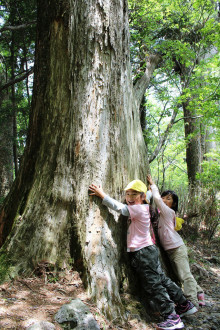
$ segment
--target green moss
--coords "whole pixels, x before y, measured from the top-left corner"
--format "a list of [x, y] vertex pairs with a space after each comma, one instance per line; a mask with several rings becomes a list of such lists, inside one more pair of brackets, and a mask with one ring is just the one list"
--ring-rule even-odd
[[9, 259], [4, 250], [0, 252], [0, 283], [2, 283], [7, 280], [11, 278], [12, 277], [14, 272], [12, 268], [11, 263]]

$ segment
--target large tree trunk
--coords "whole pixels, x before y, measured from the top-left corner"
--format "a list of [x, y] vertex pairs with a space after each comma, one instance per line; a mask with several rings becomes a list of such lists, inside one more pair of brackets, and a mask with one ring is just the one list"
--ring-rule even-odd
[[67, 266], [72, 258], [76, 266], [81, 264], [85, 281], [91, 294], [97, 302], [98, 307], [111, 319], [121, 314], [121, 303], [119, 293], [119, 286], [122, 273], [121, 260], [125, 245], [124, 224], [114, 212], [109, 213], [107, 209], [101, 206], [100, 200], [88, 196], [88, 185], [93, 182], [103, 185], [104, 189], [115, 198], [120, 198], [124, 188], [128, 181], [138, 178], [145, 180], [148, 168], [148, 163], [139, 118], [139, 102], [134, 94], [130, 71], [129, 52], [129, 39], [127, 9], [127, 0], [105, 0], [49, 1], [38, 0], [38, 18], [34, 88], [28, 140], [23, 162], [12, 189], [4, 205], [0, 219], [1, 243], [5, 243], [1, 251], [1, 263], [5, 260], [5, 274], [27, 273], [41, 261], [45, 260], [62, 268]]

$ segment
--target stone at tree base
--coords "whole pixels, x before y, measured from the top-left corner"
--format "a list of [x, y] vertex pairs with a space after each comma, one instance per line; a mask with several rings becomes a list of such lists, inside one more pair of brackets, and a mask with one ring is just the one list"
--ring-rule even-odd
[[194, 274], [195, 274], [199, 276], [201, 277], [199, 278], [207, 277], [208, 279], [209, 275], [209, 274], [207, 270], [203, 267], [196, 263], [194, 263], [191, 265], [191, 269], [193, 273]]
[[55, 316], [55, 320], [65, 329], [86, 330], [100, 330], [100, 328], [98, 324], [95, 320], [92, 314], [89, 309], [81, 300], [77, 298], [77, 299], [73, 300], [68, 304], [63, 305], [59, 310]]
[[55, 325], [49, 322], [45, 321], [40, 321], [42, 322], [38, 322], [31, 325], [26, 329], [28, 330], [55, 330]]

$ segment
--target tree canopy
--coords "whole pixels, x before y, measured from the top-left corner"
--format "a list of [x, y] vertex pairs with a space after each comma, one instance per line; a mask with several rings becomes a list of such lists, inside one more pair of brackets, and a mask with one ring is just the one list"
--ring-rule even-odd
[[[171, 166], [178, 174], [172, 178], [178, 181], [178, 176], [184, 183], [183, 177], [186, 167], [184, 151], [196, 135], [205, 136], [210, 127], [214, 128], [214, 135], [208, 137], [219, 143], [219, 17], [218, 2], [208, 1], [129, 1], [131, 34], [131, 47], [133, 70], [135, 78], [142, 74], [145, 64], [145, 58], [152, 53], [161, 55], [161, 61], [151, 81], [151, 85], [146, 92], [146, 129], [144, 133], [148, 147], [150, 163], [155, 159], [152, 168], [157, 168], [156, 162], [160, 159], [164, 165], [159, 171], [162, 175], [165, 166]], [[177, 157], [178, 151], [182, 150], [181, 156]], [[183, 122], [186, 129], [184, 134], [183, 127]], [[171, 150], [175, 144], [175, 152]], [[187, 131], [188, 126], [192, 131]], [[199, 161], [202, 162], [203, 155]]]
[[1, 126], [9, 125], [9, 118], [12, 118], [13, 130], [11, 138], [13, 142], [14, 165], [14, 169], [17, 175], [20, 159], [23, 153], [27, 134], [29, 113], [31, 101], [33, 73], [34, 55], [36, 28], [36, 1], [22, 1], [18, 2], [13, 0], [7, 1], [0, 1], [1, 24], [0, 31], [0, 74], [1, 78], [0, 82], [1, 104], [0, 122]]

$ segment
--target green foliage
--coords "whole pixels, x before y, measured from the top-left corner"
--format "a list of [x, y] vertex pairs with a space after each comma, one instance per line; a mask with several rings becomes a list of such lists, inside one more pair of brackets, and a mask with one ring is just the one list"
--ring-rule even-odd
[[4, 248], [1, 248], [0, 259], [0, 283], [4, 283], [3, 282], [8, 279], [8, 273], [11, 266], [10, 265], [10, 260], [9, 262], [8, 258], [5, 253]]
[[[216, 194], [220, 187], [219, 146], [220, 139], [219, 132], [219, 97], [220, 93], [219, 86], [220, 67], [219, 48], [219, 23], [216, 3], [210, 0], [170, 1], [157, 0], [159, 1], [129, 0], [131, 35], [131, 54], [134, 80], [138, 79], [145, 71], [145, 63], [146, 57], [153, 53], [160, 54], [162, 58], [161, 63], [155, 71], [149, 88], [146, 92], [146, 128], [143, 133], [148, 148], [149, 158], [153, 154], [158, 144], [163, 138], [169, 128], [169, 134], [165, 142], [161, 145], [159, 154], [151, 163], [152, 176], [161, 190], [172, 188], [177, 192], [180, 202], [179, 211], [181, 215], [187, 214], [189, 223], [194, 230], [194, 239], [198, 236], [198, 226], [204, 223], [210, 240], [218, 229], [219, 223], [219, 198]], [[205, 154], [201, 165], [202, 171], [196, 176], [202, 192], [197, 191], [192, 204], [191, 188], [189, 190], [186, 157], [186, 147], [192, 141], [199, 138], [204, 145], [210, 138], [204, 137], [210, 126], [214, 132], [213, 138], [216, 144], [216, 150]], [[171, 118], [176, 112], [176, 117], [172, 126], [170, 122]], [[183, 110], [187, 108], [189, 118], [185, 118]], [[190, 125], [186, 135], [184, 126]]]
[[48, 278], [48, 282], [51, 283], [55, 283], [59, 281], [59, 277], [58, 276], [53, 274], [49, 274], [47, 280]]
[[199, 181], [203, 184], [203, 186], [209, 187], [213, 190], [215, 191], [219, 191], [220, 189], [220, 154], [216, 153], [217, 152], [213, 152], [211, 153], [205, 154], [206, 159], [202, 163], [202, 173], [198, 174], [197, 177]]
[[152, 173], [156, 176], [159, 184], [168, 186], [172, 183], [173, 187], [179, 187], [182, 181], [187, 187], [187, 179], [185, 157], [186, 144], [200, 134], [200, 127], [186, 137], [184, 131], [184, 116], [182, 110], [182, 104], [186, 104], [192, 115], [203, 123], [214, 128], [216, 133], [215, 140], [219, 141], [219, 70], [220, 64], [218, 51], [219, 47], [219, 29], [218, 14], [216, 10], [216, 3], [210, 0], [170, 1], [159, 0], [155, 1], [129, 0], [129, 6], [131, 33], [131, 52], [134, 78], [137, 79], [145, 70], [145, 58], [151, 53], [158, 53], [162, 56], [162, 60], [154, 75], [149, 89], [146, 94], [147, 101], [145, 105], [147, 115], [144, 135], [150, 156], [153, 152], [158, 142], [162, 138], [174, 110], [178, 114], [166, 142], [162, 147], [157, 159], [151, 165]]
[[[0, 38], [0, 87], [4, 87], [5, 84], [17, 78], [21, 77], [22, 74], [33, 66], [34, 56], [36, 25], [33, 23], [36, 19], [36, 0], [28, 0], [16, 1], [12, 0], [8, 1], [0, 0], [0, 27], [2, 31]], [[0, 124], [9, 125], [13, 122], [8, 120], [9, 117], [13, 119], [16, 124], [16, 130], [14, 126], [12, 139], [16, 142], [17, 148], [17, 154], [18, 160], [22, 156], [24, 149], [27, 133], [28, 122], [32, 90], [32, 78], [26, 78], [26, 79], [11, 85], [2, 91], [2, 101], [0, 104], [1, 109]], [[20, 26], [26, 26], [23, 28], [15, 28]]]
[[151, 163], [151, 167], [152, 175], [157, 183], [161, 190], [168, 189], [174, 189], [178, 194], [182, 194], [184, 190], [187, 191], [188, 183], [186, 163], [185, 154], [185, 147], [184, 134], [182, 129], [178, 130], [179, 129], [173, 129], [170, 134], [167, 142], [164, 151], [160, 153], [158, 157]]

